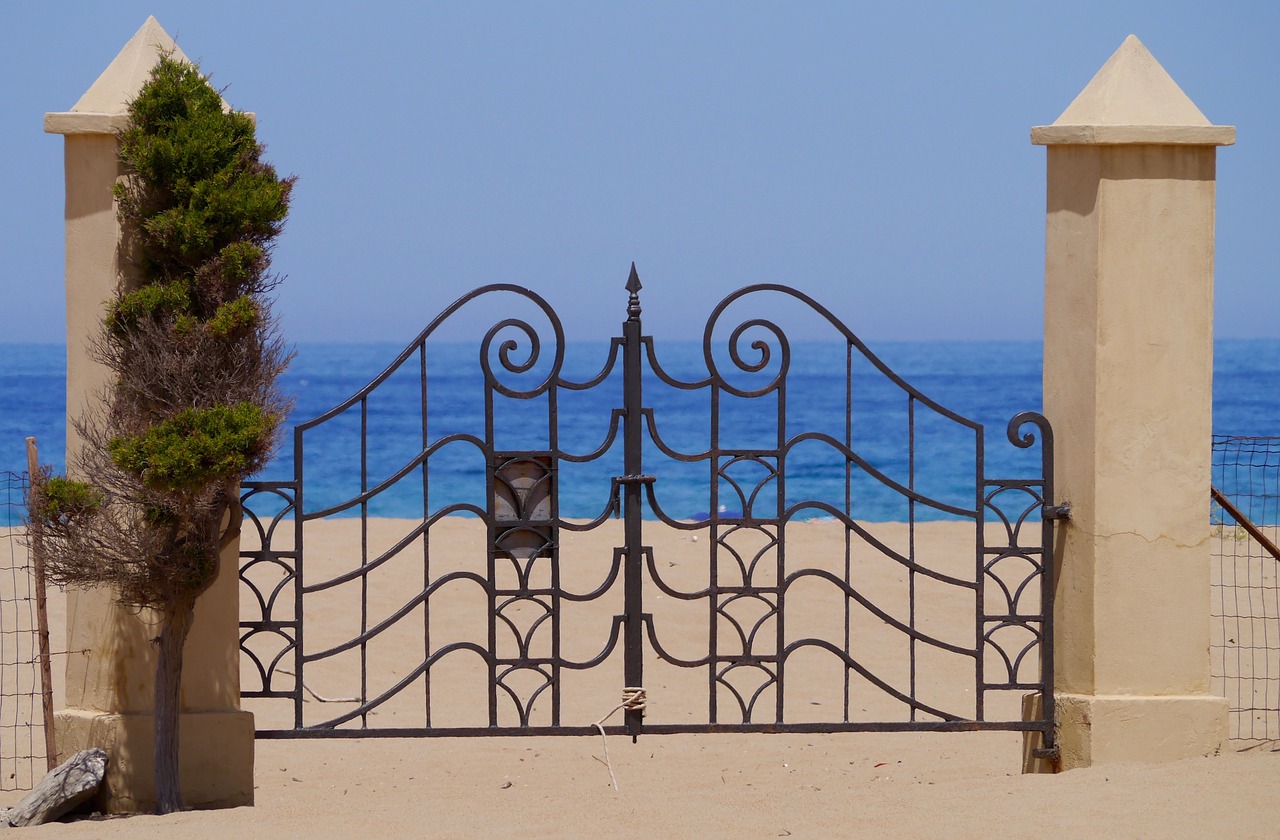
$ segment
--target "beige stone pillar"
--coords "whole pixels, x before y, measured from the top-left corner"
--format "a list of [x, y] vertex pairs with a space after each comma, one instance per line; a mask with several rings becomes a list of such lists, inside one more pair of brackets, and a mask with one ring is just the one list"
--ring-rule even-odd
[[1215, 172], [1216, 146], [1234, 143], [1234, 127], [1211, 125], [1140, 42], [1131, 35], [1053, 125], [1032, 128], [1032, 143], [1048, 146], [1044, 407], [1056, 436], [1055, 475], [1058, 499], [1071, 505], [1071, 520], [1062, 524], [1056, 556], [1055, 681], [1062, 769], [1115, 762], [1154, 762], [1215, 753], [1225, 740], [1227, 707], [1209, 688], [1209, 523]]
[[[120, 173], [115, 134], [127, 124], [127, 103], [144, 84], [162, 49], [183, 55], [153, 17], [148, 20], [70, 111], [45, 115], [45, 131], [65, 136], [67, 356], [67, 464], [72, 465], [82, 444], [72, 422], [99, 399], [109, 381], [109, 371], [89, 358], [87, 345], [100, 329], [104, 305], [120, 282], [129, 283], [131, 268], [119, 255], [120, 231], [111, 190]], [[65, 708], [55, 716], [59, 757], [94, 745], [104, 748], [109, 754], [107, 777], [97, 805], [110, 813], [154, 808], [153, 729], [156, 618], [118, 608], [109, 589], [69, 591]], [[253, 717], [239, 706], [238, 545], [224, 553], [218, 581], [197, 603], [194, 623], [185, 649], [180, 730], [182, 795], [186, 806], [207, 808], [253, 803]]]

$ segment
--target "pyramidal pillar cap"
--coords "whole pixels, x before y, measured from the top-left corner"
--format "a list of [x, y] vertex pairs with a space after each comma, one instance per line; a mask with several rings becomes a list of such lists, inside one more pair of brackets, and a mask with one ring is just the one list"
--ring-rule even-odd
[[162, 53], [170, 53], [176, 60], [190, 62], [173, 39], [161, 26], [155, 17], [150, 16], [91, 86], [67, 112], [47, 113], [44, 118], [44, 130], [49, 134], [116, 134], [128, 126], [128, 105], [147, 81]]
[[1037, 145], [1103, 145], [1136, 144], [1221, 146], [1235, 143], [1235, 126], [1212, 125], [1135, 35], [1130, 35], [1052, 125], [1032, 127], [1031, 142]]

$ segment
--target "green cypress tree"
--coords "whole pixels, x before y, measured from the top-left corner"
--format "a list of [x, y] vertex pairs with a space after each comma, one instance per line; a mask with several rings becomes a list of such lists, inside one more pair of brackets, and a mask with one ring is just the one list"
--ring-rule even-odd
[[76, 423], [86, 445], [71, 470], [79, 479], [34, 476], [29, 510], [51, 581], [64, 585], [112, 587], [124, 605], [156, 610], [159, 622], [155, 709], [155, 765], [159, 814], [181, 809], [178, 769], [178, 717], [183, 648], [198, 599], [215, 581], [221, 549], [239, 536], [239, 482], [267, 463], [288, 407], [276, 383], [289, 358], [270, 313], [268, 294], [279, 279], [269, 271], [272, 245], [283, 227], [294, 178], [281, 178], [263, 158], [251, 116], [229, 110], [196, 67], [163, 55], [129, 109], [130, 126], [118, 137], [125, 177], [114, 189], [124, 236], [122, 258], [133, 264], [132, 282], [122, 282], [111, 302], [92, 353], [115, 377], [102, 407]]

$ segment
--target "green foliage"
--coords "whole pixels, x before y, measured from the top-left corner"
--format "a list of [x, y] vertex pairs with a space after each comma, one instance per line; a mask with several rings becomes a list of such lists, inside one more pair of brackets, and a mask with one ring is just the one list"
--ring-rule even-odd
[[267, 263], [264, 246], [281, 231], [294, 179], [278, 177], [273, 167], [261, 160], [261, 146], [256, 142], [253, 119], [242, 113], [226, 111], [221, 98], [193, 66], [164, 56], [130, 107], [131, 124], [119, 137], [121, 160], [126, 164], [132, 178], [115, 189], [124, 219], [136, 230], [146, 281], [153, 283], [184, 282], [195, 285], [191, 313], [204, 321], [225, 302], [257, 289]]
[[30, 513], [35, 521], [44, 522], [67, 522], [78, 517], [95, 513], [102, 504], [103, 494], [91, 484], [62, 477], [56, 475], [40, 483], [38, 492], [33, 498], [33, 504]]
[[288, 186], [277, 179], [272, 170], [254, 171], [245, 169], [215, 170], [192, 185], [182, 181], [171, 185], [175, 199], [182, 198], [181, 203], [157, 213], [145, 221], [144, 227], [152, 247], [168, 252], [179, 263], [196, 263], [209, 259], [220, 251], [229, 238], [260, 238], [270, 235], [285, 215]]
[[218, 256], [216, 267], [222, 281], [228, 288], [243, 289], [261, 273], [265, 256], [263, 249], [254, 243], [245, 241], [236, 241], [224, 247]]
[[142, 434], [113, 438], [108, 445], [108, 454], [120, 468], [136, 475], [150, 488], [177, 493], [195, 491], [208, 484], [243, 475], [258, 465], [266, 453], [264, 448], [276, 420], [253, 403], [242, 403], [233, 407], [219, 406], [206, 409], [189, 409], [150, 427]]
[[174, 316], [185, 314], [191, 307], [190, 295], [186, 284], [179, 282], [149, 284], [139, 289], [119, 296], [111, 307], [106, 318], [106, 326], [109, 332], [119, 337], [136, 327], [142, 319], [160, 320], [165, 316]]
[[200, 325], [196, 318], [185, 313], [178, 316], [175, 320], [172, 327], [174, 335], [178, 337], [186, 337], [194, 334]]
[[201, 492], [258, 468], [270, 445], [279, 418], [272, 405], [244, 402], [244, 394], [262, 393], [262, 387], [226, 381], [225, 370], [239, 377], [254, 376], [253, 348], [261, 346], [265, 304], [257, 299], [267, 285], [268, 247], [285, 219], [293, 179], [281, 179], [262, 159], [252, 117], [226, 109], [220, 95], [192, 65], [163, 55], [129, 108], [130, 126], [119, 135], [120, 156], [129, 177], [115, 189], [123, 227], [133, 236], [143, 287], [119, 294], [106, 321], [107, 334], [119, 345], [109, 354], [117, 361], [120, 422], [105, 445], [113, 464], [134, 475], [150, 490], [187, 494]]
[[250, 296], [243, 296], [220, 306], [208, 323], [208, 329], [212, 334], [223, 337], [242, 334], [254, 326], [258, 318], [258, 306]]
[[191, 494], [244, 475], [262, 465], [280, 418], [278, 402], [244, 403], [246, 396], [273, 393], [274, 384], [232, 381], [272, 370], [257, 358], [270, 322], [263, 291], [273, 284], [267, 276], [270, 245], [285, 220], [293, 178], [281, 179], [262, 158], [251, 116], [227, 110], [220, 95], [193, 65], [163, 55], [129, 108], [130, 124], [119, 136], [120, 157], [128, 177], [115, 188], [123, 228], [132, 238], [131, 247], [143, 286], [120, 294], [110, 307], [105, 330], [117, 346], [108, 353], [117, 368], [117, 404], [121, 419], [105, 443], [111, 462], [138, 477], [150, 490]]
[[252, 118], [229, 110], [195, 67], [163, 55], [129, 108], [130, 125], [117, 136], [123, 177], [114, 187], [122, 236], [119, 258], [123, 277], [90, 352], [113, 376], [106, 397], [75, 422], [84, 445], [70, 459], [83, 483], [63, 478], [33, 478], [30, 500], [31, 522], [39, 523], [51, 579], [67, 585], [114, 587], [123, 603], [163, 610], [193, 602], [213, 578], [222, 544], [239, 527], [238, 482], [265, 464], [287, 405], [276, 383], [290, 356], [275, 330], [266, 292], [276, 284], [269, 273], [272, 244], [283, 225], [293, 178], [279, 178], [263, 159]]

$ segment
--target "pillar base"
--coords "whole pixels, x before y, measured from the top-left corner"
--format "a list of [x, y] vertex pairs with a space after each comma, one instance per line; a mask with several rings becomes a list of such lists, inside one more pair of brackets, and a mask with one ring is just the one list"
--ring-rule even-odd
[[[119, 714], [70, 709], [55, 714], [56, 744], [60, 762], [82, 749], [99, 746], [109, 754], [104, 782], [92, 806], [105, 814], [154, 811], [156, 806], [153, 753], [154, 717], [143, 713]], [[251, 712], [230, 710], [226, 711], [181, 713], [179, 725], [181, 794], [184, 806], [198, 810], [253, 805], [254, 720]]]
[[1217, 754], [1227, 738], [1228, 704], [1224, 698], [1210, 695], [1180, 695], [1170, 696], [1058, 694], [1055, 699], [1061, 770], [1101, 764], [1128, 763], [1156, 763]]

